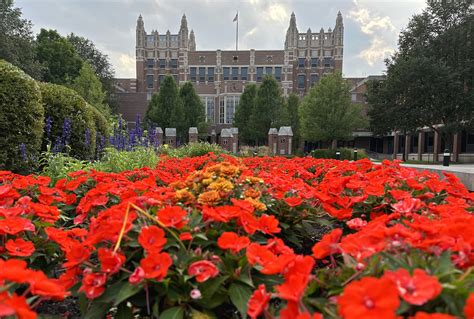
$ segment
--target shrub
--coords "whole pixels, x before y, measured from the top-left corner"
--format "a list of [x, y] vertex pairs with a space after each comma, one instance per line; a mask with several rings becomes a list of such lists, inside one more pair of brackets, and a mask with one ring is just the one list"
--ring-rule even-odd
[[209, 153], [213, 153], [216, 155], [228, 153], [217, 144], [212, 144], [205, 142], [199, 142], [197, 143], [193, 143], [187, 144], [178, 148], [170, 148], [166, 146], [161, 146], [157, 152], [162, 155], [166, 155], [170, 157], [182, 158], [183, 157], [194, 157], [201, 156], [205, 155]]
[[[17, 171], [23, 171], [30, 166], [32, 157], [36, 157], [41, 146], [41, 142], [43, 134], [44, 110], [41, 101], [41, 93], [37, 83], [22, 71], [1, 59], [0, 62], [0, 169], [7, 169]], [[25, 160], [25, 154], [28, 160]]]
[[146, 167], [153, 168], [155, 167], [158, 161], [158, 157], [153, 148], [137, 147], [135, 149], [128, 151], [122, 151], [112, 148], [106, 148], [103, 156], [100, 162], [96, 163], [92, 166], [95, 170], [109, 172], [120, 172], [133, 169]]
[[96, 131], [96, 153], [98, 158], [103, 149], [108, 146], [109, 142], [109, 124], [107, 120], [103, 114], [97, 109], [89, 104], [90, 109], [91, 109], [94, 122]]
[[53, 144], [53, 150], [58, 151], [62, 151], [70, 148], [69, 154], [79, 159], [89, 159], [93, 157], [95, 153], [96, 137], [96, 126], [94, 122], [93, 112], [84, 99], [71, 89], [58, 85], [47, 83], [41, 83], [40, 86], [42, 94], [46, 120], [48, 123], [42, 147], [45, 151], [49, 143]]
[[[311, 151], [311, 156], [315, 158], [335, 159], [336, 157], [336, 153], [338, 150], [341, 154], [340, 160], [353, 160], [354, 158], [354, 153], [353, 155], [354, 150], [350, 148], [340, 148], [338, 149], [318, 149]], [[358, 149], [358, 159], [369, 158], [363, 149]]]

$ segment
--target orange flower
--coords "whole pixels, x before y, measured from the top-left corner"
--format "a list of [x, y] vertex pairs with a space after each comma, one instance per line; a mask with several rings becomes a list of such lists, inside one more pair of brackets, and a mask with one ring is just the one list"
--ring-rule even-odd
[[382, 318], [387, 319], [397, 319], [396, 311], [400, 303], [396, 286], [389, 278], [382, 278], [366, 277], [360, 280], [352, 282], [346, 286], [342, 294], [337, 301], [339, 308], [340, 315], [345, 319], [378, 319]]
[[323, 236], [321, 240], [313, 246], [312, 250], [313, 254], [316, 259], [322, 259], [337, 252], [338, 252], [338, 242], [341, 237], [342, 233], [342, 229], [336, 228], [329, 233]]
[[233, 232], [224, 232], [218, 239], [217, 244], [219, 248], [224, 249], [230, 249], [232, 252], [237, 253], [241, 250], [247, 247], [250, 243], [250, 239], [244, 236], [240, 237], [235, 233]]
[[178, 206], [170, 206], [162, 209], [157, 213], [158, 219], [164, 226], [169, 227], [173, 227], [179, 229], [186, 225], [188, 221], [187, 214], [185, 210]]
[[208, 191], [201, 193], [198, 197], [198, 203], [205, 205], [215, 206], [221, 199], [219, 192], [212, 190], [213, 191]]
[[437, 297], [441, 292], [442, 288], [437, 278], [429, 275], [423, 270], [419, 269], [414, 270], [413, 276], [411, 276], [407, 270], [402, 268], [396, 271], [390, 272], [386, 272], [384, 276], [390, 279], [397, 286], [400, 297], [411, 304], [419, 306]]
[[166, 277], [169, 268], [172, 264], [172, 259], [168, 253], [164, 253], [152, 252], [145, 258], [140, 261], [140, 265], [144, 272], [144, 277], [150, 279], [154, 279], [160, 281]]
[[167, 242], [164, 231], [160, 228], [156, 226], [148, 226], [142, 228], [140, 233], [138, 237], [138, 241], [143, 248], [148, 252], [154, 251], [155, 252], [160, 252], [166, 243]]
[[248, 308], [247, 313], [250, 317], [252, 319], [256, 319], [267, 307], [271, 297], [271, 294], [266, 292], [265, 286], [261, 283], [256, 290], [254, 292], [250, 298], [248, 302]]
[[215, 277], [219, 274], [219, 270], [218, 269], [212, 262], [204, 260], [203, 260], [192, 263], [189, 267], [187, 271], [190, 276], [196, 276], [196, 281], [199, 282], [204, 282], [211, 278]]
[[5, 247], [10, 255], [13, 256], [19, 256], [23, 257], [30, 256], [35, 250], [33, 243], [29, 241], [25, 241], [25, 240], [21, 238], [18, 238], [14, 240], [11, 239], [6, 242]]

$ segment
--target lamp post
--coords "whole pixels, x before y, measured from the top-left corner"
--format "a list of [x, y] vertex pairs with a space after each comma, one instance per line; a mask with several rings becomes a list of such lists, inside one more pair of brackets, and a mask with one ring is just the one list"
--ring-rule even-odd
[[449, 150], [447, 149], [445, 149], [443, 155], [443, 166], [449, 166], [450, 162], [450, 159], [451, 155]]
[[358, 152], [357, 148], [354, 148], [353, 153], [354, 162], [355, 161], [357, 161], [358, 157]]

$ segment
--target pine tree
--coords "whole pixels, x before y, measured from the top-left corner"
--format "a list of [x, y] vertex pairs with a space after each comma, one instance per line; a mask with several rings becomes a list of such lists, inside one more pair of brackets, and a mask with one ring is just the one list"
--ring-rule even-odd
[[233, 125], [239, 129], [239, 137], [242, 143], [247, 144], [254, 142], [250, 125], [250, 119], [251, 115], [254, 111], [255, 107], [257, 92], [257, 86], [254, 84], [248, 84], [245, 88], [234, 116]]
[[180, 103], [177, 85], [172, 76], [166, 75], [158, 93], [155, 93], [150, 102], [146, 114], [146, 119], [151, 125], [155, 125], [164, 128], [176, 127], [175, 124], [179, 120], [180, 112]]
[[299, 113], [299, 105], [300, 101], [298, 96], [292, 93], [288, 97], [286, 105], [288, 118], [288, 125], [291, 126], [293, 133], [293, 145], [294, 149], [298, 148], [300, 141], [300, 121], [298, 111]]
[[187, 81], [179, 90], [179, 95], [182, 103], [183, 111], [183, 116], [182, 125], [184, 128], [184, 135], [190, 127], [196, 127], [199, 129], [203, 128], [203, 124], [205, 121], [205, 111], [204, 106], [201, 100], [197, 94], [192, 83]]

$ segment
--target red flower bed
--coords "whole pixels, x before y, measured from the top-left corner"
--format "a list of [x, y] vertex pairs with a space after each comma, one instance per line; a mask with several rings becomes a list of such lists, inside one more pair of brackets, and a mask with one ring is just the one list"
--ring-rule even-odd
[[161, 160], [156, 168], [114, 173], [78, 171], [52, 185], [47, 177], [17, 175], [0, 171], [0, 316], [16, 315], [20, 318], [35, 318], [34, 308], [46, 299], [60, 300], [70, 295], [78, 298], [82, 312], [90, 318], [102, 318], [108, 314], [116, 317], [148, 316], [182, 318], [200, 315], [204, 316], [266, 318], [474, 318], [474, 194], [467, 191], [455, 176], [448, 174], [442, 180], [434, 174], [401, 167], [390, 161], [377, 166], [366, 160], [354, 162], [301, 158], [237, 158], [210, 154], [204, 157]]

